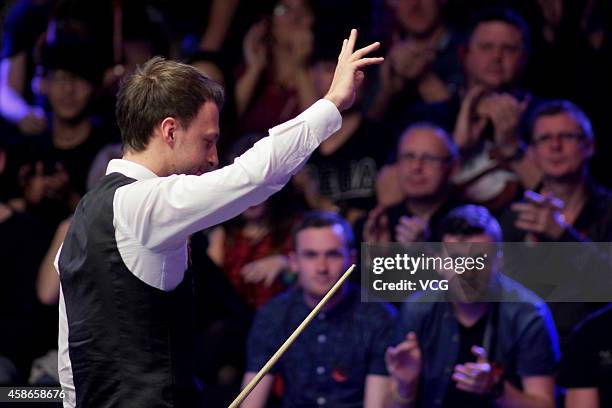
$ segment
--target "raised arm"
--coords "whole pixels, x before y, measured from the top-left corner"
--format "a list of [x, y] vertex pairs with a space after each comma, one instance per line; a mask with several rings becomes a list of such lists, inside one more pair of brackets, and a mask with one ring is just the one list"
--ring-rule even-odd
[[341, 117], [338, 111], [349, 108], [354, 100], [356, 90], [363, 81], [362, 67], [382, 62], [382, 58], [366, 58], [367, 54], [379, 47], [378, 42], [353, 52], [357, 31], [353, 30], [349, 38], [344, 41], [331, 87], [325, 97], [297, 117], [272, 129], [269, 136], [257, 142], [255, 146], [239, 157], [232, 164], [221, 169], [198, 176], [180, 175], [146, 180], [125, 186], [118, 190], [115, 197], [115, 214], [120, 214], [118, 229], [123, 228], [146, 247], [153, 250], [161, 250], [180, 245], [188, 235], [202, 229], [218, 224], [239, 214], [249, 207], [263, 201], [283, 187], [292, 175], [300, 169], [318, 145], [341, 127]]

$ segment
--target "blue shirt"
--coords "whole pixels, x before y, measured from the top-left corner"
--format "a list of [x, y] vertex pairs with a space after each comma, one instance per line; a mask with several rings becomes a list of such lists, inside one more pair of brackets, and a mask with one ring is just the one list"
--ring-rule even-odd
[[[387, 303], [361, 303], [359, 289], [349, 286], [343, 300], [332, 309], [318, 314], [271, 370], [271, 374], [280, 374], [284, 381], [283, 407], [305, 407], [330, 406], [335, 408], [348, 407], [359, 407], [363, 405], [365, 380], [367, 375], [387, 375], [384, 357], [386, 348], [390, 345], [393, 337], [395, 310]], [[302, 289], [292, 289], [271, 300], [258, 311], [248, 338], [247, 361], [247, 371], [257, 373], [312, 309], [304, 302]]]
[[[486, 350], [490, 361], [499, 364], [504, 370], [504, 378], [521, 390], [521, 378], [528, 376], [555, 375], [559, 356], [559, 349], [557, 335], [549, 309], [541, 299], [510, 278], [500, 274], [498, 278], [501, 299], [499, 303], [491, 303], [489, 310], [496, 310], [496, 318], [486, 324], [492, 328], [484, 330], [492, 333], [491, 350]], [[451, 377], [460, 352], [460, 326], [453, 313], [452, 304], [444, 301], [443, 294], [419, 293], [408, 298], [401, 310], [394, 343], [400, 343], [411, 330], [415, 332], [421, 349], [422, 361], [422, 369], [419, 386], [418, 402], [421, 407], [441, 407], [448, 393], [455, 384]]]

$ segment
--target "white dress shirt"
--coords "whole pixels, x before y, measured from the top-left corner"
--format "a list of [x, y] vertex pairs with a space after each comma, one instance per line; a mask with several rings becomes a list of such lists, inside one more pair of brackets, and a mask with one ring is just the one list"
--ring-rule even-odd
[[[105, 174], [118, 172], [137, 181], [117, 189], [113, 201], [113, 221], [118, 250], [127, 268], [139, 279], [151, 286], [166, 291], [176, 288], [182, 280], [187, 266], [187, 240], [189, 235], [237, 216], [251, 206], [261, 203], [274, 193], [280, 190], [304, 164], [315, 149], [341, 127], [341, 116], [335, 105], [322, 98], [297, 117], [270, 130], [269, 136], [262, 139], [230, 165], [199, 176], [181, 175], [159, 177], [145, 167], [130, 161], [119, 159], [110, 161]], [[59, 367], [60, 381], [65, 394], [64, 407], [74, 407], [76, 402], [68, 344], [68, 325], [63, 294], [60, 285], [59, 350]], [[58, 271], [60, 248], [55, 260], [55, 266]]]

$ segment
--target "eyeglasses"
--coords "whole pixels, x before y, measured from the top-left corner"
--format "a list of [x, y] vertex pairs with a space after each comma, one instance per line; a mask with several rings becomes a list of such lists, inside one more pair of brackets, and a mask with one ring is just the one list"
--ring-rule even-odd
[[448, 163], [452, 157], [448, 156], [437, 156], [429, 154], [424, 154], [419, 156], [414, 153], [410, 152], [406, 152], [399, 155], [398, 161], [408, 164], [411, 164], [417, 162], [423, 163], [425, 166], [438, 167]]
[[572, 143], [576, 143], [581, 140], [585, 138], [584, 133], [576, 132], [561, 132], [554, 134], [550, 133], [546, 133], [533, 136], [532, 143], [537, 146], [542, 145], [547, 145], [553, 142], [553, 140], [559, 140], [563, 142]]

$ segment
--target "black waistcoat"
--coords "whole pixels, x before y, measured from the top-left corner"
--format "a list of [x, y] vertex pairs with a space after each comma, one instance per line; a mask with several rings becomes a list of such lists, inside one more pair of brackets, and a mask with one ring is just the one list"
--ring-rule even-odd
[[148, 285], [132, 274], [125, 265], [117, 248], [113, 223], [113, 200], [116, 189], [135, 180], [118, 173], [106, 175], [79, 203], [63, 245], [59, 261], [60, 276], [65, 303], [69, 330], [68, 336], [69, 350], [78, 407], [191, 407], [194, 403], [196, 388], [193, 375], [193, 291], [191, 275], [187, 273], [179, 286], [174, 290], [166, 292]]

